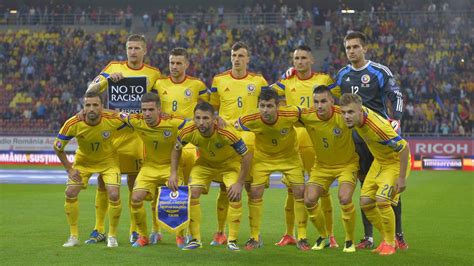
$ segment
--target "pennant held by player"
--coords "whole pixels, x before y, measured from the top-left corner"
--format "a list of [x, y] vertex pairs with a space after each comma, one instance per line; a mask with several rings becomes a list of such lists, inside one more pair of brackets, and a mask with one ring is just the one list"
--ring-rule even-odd
[[163, 186], [159, 190], [157, 205], [157, 217], [159, 224], [171, 232], [176, 232], [186, 228], [188, 225], [190, 220], [189, 215], [189, 201], [190, 195], [188, 186], [179, 186], [177, 191], [173, 192], [172, 190], [167, 187]]

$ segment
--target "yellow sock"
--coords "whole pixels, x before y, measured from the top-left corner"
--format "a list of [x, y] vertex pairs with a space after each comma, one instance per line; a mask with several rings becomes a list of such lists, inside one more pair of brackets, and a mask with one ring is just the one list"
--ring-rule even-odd
[[117, 201], [113, 201], [109, 200], [109, 208], [108, 212], [109, 216], [109, 230], [108, 235], [109, 237], [113, 236], [115, 237], [116, 235], [119, 222], [122, 209], [121, 201], [120, 199]]
[[314, 206], [309, 208], [307, 206], [306, 208], [308, 215], [309, 220], [310, 220], [318, 231], [321, 237], [325, 238], [329, 237], [328, 236], [325, 224], [324, 215], [322, 215], [322, 212], [318, 210], [319, 208], [318, 203]]
[[137, 229], [136, 224], [134, 217], [132, 213], [132, 200], [131, 202], [132, 195], [132, 191], [129, 191], [128, 206], [130, 208], [128, 208], [130, 216], [130, 226], [129, 233], [130, 235], [135, 231], [136, 233]]
[[231, 202], [230, 201], [228, 210], [229, 230], [229, 235], [228, 240], [231, 241], [237, 240], [240, 227], [242, 212], [242, 204], [239, 200], [239, 202]]
[[65, 211], [68, 224], [70, 228], [70, 236], [74, 236], [74, 237], [78, 238], [78, 222], [79, 210], [78, 199], [77, 197], [73, 198], [70, 198], [66, 197], [65, 203], [64, 208], [65, 206]]
[[306, 209], [304, 203], [304, 199], [295, 199], [294, 206], [294, 211], [296, 220], [297, 228], [297, 235], [298, 239], [306, 239], [307, 237], [307, 214]]
[[201, 219], [201, 208], [200, 204], [199, 199], [191, 199], [190, 204], [190, 223], [189, 227], [191, 234], [193, 238], [198, 240], [199, 242], [201, 239], [200, 229]]
[[374, 203], [369, 203], [371, 204], [362, 205], [360, 206], [370, 223], [382, 234], [382, 237], [384, 237], [384, 233], [382, 227], [380, 214], [378, 209], [374, 207], [377, 205]]
[[157, 203], [157, 194], [155, 194], [155, 196], [152, 202], [151, 202], [152, 220], [152, 231], [155, 232], [160, 232], [160, 227], [158, 222], [157, 213], [156, 205]]
[[345, 231], [345, 241], [349, 241], [350, 240], [354, 241], [355, 220], [355, 208], [353, 203], [352, 202], [346, 205], [341, 205], [341, 213], [344, 227]]
[[229, 205], [229, 201], [227, 197], [227, 192], [225, 191], [220, 190], [218, 195], [217, 202], [217, 217], [218, 225], [217, 232], [225, 232], [225, 229], [228, 211]]
[[148, 237], [147, 223], [146, 214], [146, 210], [145, 210], [143, 201], [139, 202], [132, 202], [132, 213], [136, 222], [136, 224], [139, 235]]
[[325, 193], [327, 194], [321, 196], [320, 199], [320, 206], [325, 219], [325, 223], [327, 231], [329, 236], [333, 236], [333, 212], [332, 199], [329, 193]]
[[294, 199], [293, 192], [289, 190], [287, 194], [287, 196], [285, 204], [285, 212], [286, 230], [286, 234], [292, 236], [294, 235], [295, 218], [294, 209]]
[[103, 233], [105, 232], [105, 218], [107, 213], [108, 207], [108, 196], [107, 191], [108, 190], [104, 189], [97, 188], [96, 192], [95, 201], [95, 213], [96, 221], [95, 228], [98, 232]]
[[392, 245], [393, 247], [395, 244], [395, 215], [392, 207], [390, 203], [391, 202], [377, 202], [376, 205], [378, 207], [381, 219], [382, 228], [384, 233], [384, 239], [387, 243]]
[[255, 239], [258, 241], [260, 233], [260, 229], [261, 225], [263, 208], [263, 199], [249, 199], [248, 205], [249, 209], [249, 215], [250, 233], [250, 237]]

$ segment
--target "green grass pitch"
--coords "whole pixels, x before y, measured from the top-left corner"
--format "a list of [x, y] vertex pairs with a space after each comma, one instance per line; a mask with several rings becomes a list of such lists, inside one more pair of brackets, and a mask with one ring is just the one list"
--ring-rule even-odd
[[[1, 224], [0, 259], [2, 265], [57, 264], [129, 264], [190, 265], [229, 265], [252, 264], [283, 265], [313, 265], [317, 264], [336, 265], [344, 264], [359, 265], [378, 265], [382, 264], [401, 265], [447, 265], [473, 265], [473, 179], [472, 173], [443, 171], [412, 172], [409, 178], [407, 191], [403, 193], [403, 218], [405, 235], [410, 247], [408, 251], [400, 251], [390, 257], [381, 257], [366, 250], [344, 255], [342, 248], [317, 251], [301, 252], [293, 246], [277, 247], [273, 245], [281, 236], [284, 231], [284, 218], [283, 205], [286, 191], [282, 189], [268, 189], [264, 196], [264, 217], [262, 229], [263, 248], [252, 251], [231, 252], [222, 247], [212, 247], [208, 244], [216, 227], [215, 204], [217, 190], [213, 189], [209, 195], [202, 197], [203, 215], [202, 233], [204, 248], [193, 251], [181, 251], [176, 248], [173, 235], [166, 232], [163, 242], [157, 245], [140, 248], [132, 248], [128, 242], [129, 213], [124, 207], [118, 236], [120, 247], [113, 249], [106, 248], [105, 244], [89, 245], [82, 244], [74, 248], [63, 248], [62, 244], [68, 238], [68, 229], [63, 209], [64, 199], [64, 185], [20, 185], [0, 184]], [[80, 193], [80, 217], [79, 226], [81, 244], [86, 239], [94, 224], [94, 201], [95, 185]], [[338, 242], [342, 247], [344, 237], [335, 188], [331, 188], [334, 206], [335, 235]], [[245, 203], [239, 242], [242, 246], [249, 234], [246, 203]], [[357, 212], [356, 238], [362, 237], [362, 226], [359, 212]], [[314, 242], [317, 236], [313, 227], [309, 225], [310, 241]], [[122, 187], [123, 203], [128, 197], [125, 187]], [[359, 186], [354, 198], [358, 207]], [[380, 240], [376, 234], [376, 244]]]

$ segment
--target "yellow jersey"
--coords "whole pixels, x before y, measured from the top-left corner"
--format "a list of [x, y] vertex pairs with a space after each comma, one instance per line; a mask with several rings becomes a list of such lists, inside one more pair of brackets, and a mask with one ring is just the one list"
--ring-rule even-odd
[[328, 120], [324, 120], [318, 117], [316, 108], [314, 107], [309, 109], [303, 108], [301, 115], [300, 120], [304, 125], [308, 132], [312, 142], [316, 155], [316, 163], [321, 166], [327, 168], [343, 168], [349, 164], [354, 162], [358, 162], [359, 157], [356, 152], [355, 145], [352, 139], [352, 131], [346, 126], [339, 106], [333, 106], [332, 111], [332, 115]]
[[400, 162], [398, 155], [399, 152], [408, 147], [408, 142], [396, 133], [389, 122], [373, 111], [368, 108], [364, 107], [364, 119], [362, 125], [359, 127], [353, 127], [366, 143], [375, 160], [376, 160], [382, 165], [392, 164]]
[[255, 135], [255, 158], [260, 158], [264, 160], [278, 159], [298, 154], [298, 146], [296, 133], [294, 125], [299, 120], [300, 114], [300, 108], [293, 106], [288, 106], [286, 107], [280, 107], [277, 113], [278, 117], [274, 124], [268, 124], [263, 121], [260, 113], [256, 113], [240, 117], [234, 124], [235, 128], [241, 131], [252, 131]]
[[272, 87], [276, 90], [279, 95], [285, 97], [287, 105], [300, 106], [307, 108], [313, 107], [313, 89], [320, 85], [324, 85], [328, 86], [334, 83], [333, 79], [329, 75], [322, 73], [313, 72], [309, 78], [305, 79], [300, 79], [296, 74], [291, 77], [287, 79], [276, 82]]
[[73, 165], [74, 168], [80, 171], [93, 172], [101, 172], [109, 168], [113, 165], [118, 165], [118, 160], [112, 140], [117, 133], [119, 128], [123, 128], [124, 123], [119, 118], [116, 114], [106, 112], [102, 112], [99, 124], [93, 126], [89, 125], [75, 116], [70, 118], [65, 122], [55, 140], [54, 145], [54, 149], [58, 151], [64, 151], [64, 148], [71, 139], [76, 138], [78, 143], [78, 148], [75, 154], [75, 159]]
[[145, 121], [142, 114], [133, 114], [121, 113], [120, 116], [121, 120], [127, 123], [138, 135], [142, 139], [144, 146], [144, 156], [143, 167], [150, 164], [153, 165], [171, 164], [171, 152], [175, 145], [178, 131], [184, 124], [184, 119], [176, 117], [168, 118], [162, 117], [156, 126], [152, 127], [148, 126]]
[[229, 122], [235, 122], [240, 116], [253, 113], [258, 111], [258, 97], [261, 91], [262, 87], [268, 87], [268, 82], [264, 79], [262, 75], [250, 72], [247, 72], [247, 75], [242, 78], [238, 79], [232, 76], [231, 70], [219, 74], [214, 77], [210, 91], [210, 103], [214, 106], [219, 106], [219, 116]]
[[201, 80], [187, 75], [182, 82], [178, 83], [173, 82], [170, 78], [161, 78], [156, 81], [153, 89], [157, 91], [160, 97], [162, 106], [162, 111], [166, 113], [188, 118], [192, 118], [194, 109], [199, 99], [205, 101], [209, 101], [209, 94], [206, 85]]
[[[144, 63], [140, 69], [134, 69], [129, 67], [127, 61], [111, 61], [101, 72], [93, 81], [93, 83], [98, 83], [103, 80], [108, 78], [112, 73], [121, 72], [124, 77], [146, 77], [147, 89], [148, 92], [151, 91], [155, 83], [158, 78], [163, 77], [159, 69], [148, 65]], [[106, 91], [107, 85], [108, 84], [104, 84], [104, 85], [100, 87], [100, 92]]]
[[188, 121], [178, 133], [177, 144], [180, 147], [190, 143], [196, 146], [200, 154], [198, 161], [202, 160], [206, 162], [215, 164], [224, 163], [228, 160], [232, 160], [236, 157], [244, 155], [249, 151], [245, 143], [242, 139], [237, 131], [231, 126], [227, 126], [224, 128], [218, 128], [217, 124], [213, 133], [210, 137], [203, 137], [193, 121]]
[[[144, 63], [140, 69], [133, 69], [128, 66], [127, 61], [111, 61], [94, 80], [93, 82], [97, 83], [109, 77], [111, 73], [121, 72], [124, 77], [146, 77], [146, 87], [147, 93], [151, 91], [157, 79], [161, 77], [162, 75], [159, 69], [145, 64]], [[142, 144], [141, 139], [136, 136], [131, 129], [127, 127], [127, 128], [121, 131], [114, 140], [114, 145], [116, 145], [117, 151], [119, 154], [128, 155], [136, 158], [140, 158], [142, 153], [141, 148]], [[106, 90], [108, 85], [105, 84], [100, 87], [100, 93]], [[137, 169], [133, 169], [121, 169], [125, 172], [132, 172], [137, 171]]]

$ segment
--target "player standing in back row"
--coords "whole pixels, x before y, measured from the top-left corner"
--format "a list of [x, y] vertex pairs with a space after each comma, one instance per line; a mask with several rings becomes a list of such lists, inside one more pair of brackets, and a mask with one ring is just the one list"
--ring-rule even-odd
[[[313, 99], [313, 89], [321, 85], [328, 86], [335, 83], [329, 75], [322, 73], [313, 72], [311, 67], [314, 63], [314, 58], [311, 51], [311, 48], [305, 45], [301, 45], [296, 48], [292, 56], [293, 60], [292, 75], [279, 81], [272, 86], [285, 100], [287, 105], [298, 106], [309, 109], [314, 106]], [[304, 127], [297, 127], [296, 130], [298, 138], [299, 152], [303, 162], [305, 172], [309, 175], [314, 164], [316, 155], [309, 135], [307, 131]], [[294, 236], [294, 223], [295, 219], [293, 193], [290, 186], [288, 188], [287, 199], [285, 203], [286, 233], [276, 245], [281, 246], [296, 244]], [[325, 226], [329, 235], [329, 247], [334, 248], [339, 247], [333, 234], [333, 214], [332, 201], [328, 190], [327, 192], [320, 196], [321, 202], [321, 206], [320, 210], [324, 216]], [[324, 220], [322, 215], [318, 215], [316, 219]]]
[[[232, 69], [216, 75], [213, 80], [211, 89], [210, 102], [221, 117], [229, 123], [232, 123], [241, 116], [254, 112], [258, 112], [258, 96], [263, 88], [269, 85], [262, 75], [254, 73], [248, 71], [248, 65], [250, 58], [250, 52], [248, 46], [242, 42], [236, 42], [231, 49], [231, 57]], [[221, 245], [226, 243], [225, 226], [228, 206], [228, 202], [225, 187], [221, 183], [221, 189], [218, 196], [217, 205], [218, 228], [211, 245]], [[242, 138], [251, 152], [253, 152], [254, 146], [254, 135], [250, 132], [242, 132]], [[250, 180], [245, 180], [248, 185]]]
[[[403, 96], [400, 89], [397, 85], [392, 73], [389, 68], [381, 64], [370, 61], [365, 58], [367, 50], [367, 38], [362, 32], [351, 32], [344, 37], [344, 45], [347, 57], [350, 62], [350, 64], [340, 70], [337, 75], [335, 84], [331, 85], [332, 93], [338, 97], [345, 93], [350, 93], [359, 95], [362, 99], [363, 105], [369, 108], [390, 121], [395, 131], [399, 132], [400, 122], [403, 110]], [[355, 130], [353, 136], [357, 152], [360, 158], [360, 167], [359, 178], [363, 184], [364, 180], [373, 161], [373, 157], [364, 141], [360, 137]], [[401, 221], [401, 203], [399, 200], [398, 205], [393, 206], [396, 218], [396, 236], [397, 244], [400, 249], [407, 249], [408, 245], [404, 240]], [[365, 236], [357, 246], [357, 248], [369, 248], [373, 247], [373, 227], [362, 212], [364, 226]], [[391, 104], [393, 110], [388, 110], [386, 103], [387, 99]]]

